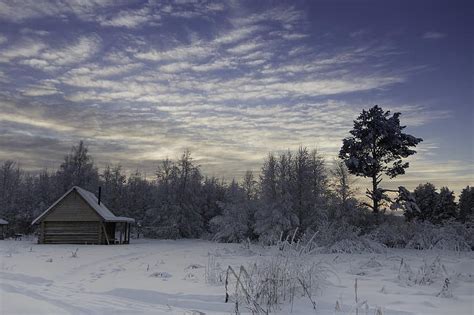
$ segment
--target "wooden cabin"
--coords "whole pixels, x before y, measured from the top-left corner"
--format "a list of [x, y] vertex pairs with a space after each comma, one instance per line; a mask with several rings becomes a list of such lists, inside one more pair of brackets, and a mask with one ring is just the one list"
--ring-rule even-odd
[[92, 193], [75, 185], [31, 223], [39, 225], [38, 244], [128, 244], [130, 240], [130, 230], [131, 224], [135, 222], [134, 219], [125, 217], [116, 217], [101, 201], [99, 188], [99, 199]]
[[5, 232], [4, 230], [5, 226], [9, 225], [8, 224], [8, 222], [6, 220], [0, 219], [0, 240], [3, 240], [5, 236]]

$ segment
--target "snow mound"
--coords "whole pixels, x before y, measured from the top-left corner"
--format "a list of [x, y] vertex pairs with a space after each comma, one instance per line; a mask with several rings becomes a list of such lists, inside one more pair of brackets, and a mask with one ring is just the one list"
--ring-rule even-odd
[[173, 276], [169, 273], [165, 272], [155, 272], [151, 274], [150, 273], [150, 277], [160, 278], [165, 279], [171, 278]]
[[336, 242], [331, 246], [324, 251], [331, 253], [344, 253], [351, 254], [374, 253], [384, 253], [386, 250], [386, 246], [384, 245], [366, 238], [359, 237], [354, 239], [344, 239]]

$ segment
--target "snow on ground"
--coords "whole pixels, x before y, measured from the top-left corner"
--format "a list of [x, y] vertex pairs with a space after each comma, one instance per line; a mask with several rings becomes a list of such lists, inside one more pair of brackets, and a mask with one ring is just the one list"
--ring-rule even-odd
[[[234, 306], [224, 302], [225, 295], [224, 286], [220, 284], [208, 284], [206, 280], [206, 268], [209, 264], [209, 255], [224, 271], [229, 264], [235, 267], [245, 266], [268, 255], [269, 251], [257, 245], [247, 248], [238, 244], [222, 244], [198, 240], [132, 240], [132, 244], [112, 246], [84, 245], [38, 245], [31, 241], [21, 241], [5, 240], [0, 242], [0, 314], [204, 314], [231, 314]], [[296, 301], [293, 310], [293, 314], [354, 314], [354, 284], [357, 277], [359, 302], [366, 300], [370, 308], [367, 314], [374, 314], [377, 307], [381, 308], [384, 315], [407, 314], [473, 314], [474, 264], [474, 253], [439, 252], [389, 249], [385, 254], [319, 254], [314, 256], [315, 260], [325, 262], [331, 270], [329, 282], [317, 298], [318, 308], [315, 312], [308, 299], [302, 298]], [[426, 261], [429, 265], [439, 257], [439, 266], [446, 267], [441, 272], [450, 278], [449, 289], [453, 297], [437, 297], [443, 286], [445, 276], [435, 277], [423, 285], [412, 283]], [[280, 313], [287, 314], [290, 308], [286, 307]], [[336, 301], [340, 307], [340, 311], [335, 311]], [[366, 314], [364, 306], [358, 314]], [[77, 249], [77, 257], [73, 257], [73, 252]], [[402, 258], [405, 265], [400, 269]]]

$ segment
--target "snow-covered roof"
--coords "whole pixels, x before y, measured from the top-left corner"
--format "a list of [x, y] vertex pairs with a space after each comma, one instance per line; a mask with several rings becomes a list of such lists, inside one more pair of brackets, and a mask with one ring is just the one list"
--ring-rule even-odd
[[1, 219], [0, 220], [0, 225], [7, 225], [8, 223], [8, 221]]
[[127, 222], [132, 223], [136, 221], [132, 218], [124, 217], [117, 217], [107, 208], [102, 201], [99, 205], [97, 197], [93, 193], [86, 190], [78, 186], [74, 186], [69, 190], [31, 223], [36, 224], [63, 199], [73, 191], [75, 190], [93, 209], [96, 213], [106, 221], [111, 222]]

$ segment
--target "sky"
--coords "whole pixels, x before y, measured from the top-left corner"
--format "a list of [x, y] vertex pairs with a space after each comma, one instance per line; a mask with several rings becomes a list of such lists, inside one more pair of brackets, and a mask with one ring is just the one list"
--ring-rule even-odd
[[14, 1], [0, 0], [0, 160], [14, 159], [24, 170], [56, 169], [72, 145], [84, 140], [98, 166], [120, 163], [127, 171], [138, 169], [152, 177], [158, 161], [167, 157], [175, 159], [187, 148], [206, 174], [230, 179], [239, 178], [249, 169], [258, 172], [266, 154], [305, 146], [317, 149], [332, 164], [358, 113], [377, 104], [386, 110], [399, 111], [407, 132], [425, 140], [418, 146], [406, 175], [396, 178], [389, 186], [403, 184], [410, 188], [427, 181], [459, 191], [463, 187], [474, 184], [473, 105], [474, 5], [468, 1], [328, 1], [153, 1], [117, 0], [47, 1], [32, 0]]

